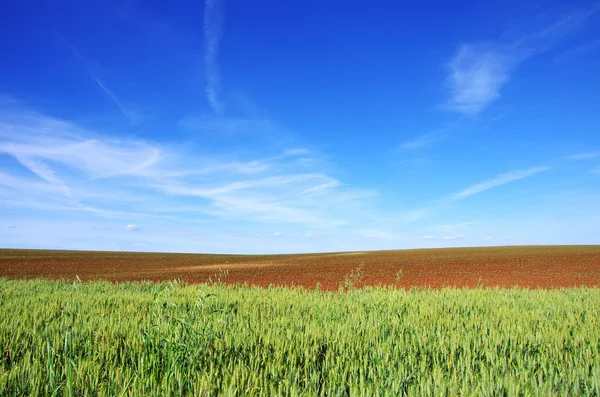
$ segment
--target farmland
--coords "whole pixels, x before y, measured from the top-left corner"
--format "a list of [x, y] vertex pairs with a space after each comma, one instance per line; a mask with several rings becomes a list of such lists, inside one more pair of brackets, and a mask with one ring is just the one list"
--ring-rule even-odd
[[196, 395], [411, 395], [486, 396], [509, 395], [600, 395], [600, 246], [544, 247], [540, 246], [361, 252], [262, 256], [20, 250], [0, 249], [0, 395], [131, 396]]
[[56, 279], [106, 280], [119, 282], [148, 280], [163, 281], [178, 279], [193, 283], [201, 283], [218, 278], [228, 284], [246, 284], [266, 287], [270, 285], [287, 286], [293, 285], [314, 288], [318, 285], [325, 290], [335, 290], [351, 276], [351, 281], [357, 286], [393, 285], [403, 287], [488, 287], [559, 288], [600, 285], [600, 246], [541, 246], [537, 247], [502, 247], [411, 250], [262, 256], [139, 253], [23, 250], [0, 250], [0, 276], [15, 278], [42, 277]]
[[509, 395], [600, 395], [600, 290], [593, 288], [558, 290], [484, 289], [423, 289], [369, 288], [330, 292], [300, 288], [264, 288], [215, 284], [74, 282], [38, 280], [22, 281], [0, 280], [0, 395], [84, 395], [89, 396], [142, 395], [419, 395], [486, 396]]

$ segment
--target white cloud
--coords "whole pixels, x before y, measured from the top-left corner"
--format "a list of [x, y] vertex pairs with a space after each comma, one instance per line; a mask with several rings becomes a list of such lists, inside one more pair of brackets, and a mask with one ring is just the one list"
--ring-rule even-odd
[[223, 109], [223, 105], [219, 99], [220, 79], [217, 61], [220, 43], [223, 27], [223, 13], [221, 0], [206, 0], [204, 10], [204, 32], [205, 50], [204, 61], [206, 84], [205, 90], [208, 102], [213, 110], [218, 114], [222, 113]]
[[452, 199], [462, 199], [478, 193], [522, 179], [526, 178], [551, 169], [551, 167], [537, 167], [526, 170], [511, 172], [499, 175], [489, 180], [479, 183], [468, 188], [451, 196]]
[[500, 89], [507, 81], [510, 73], [522, 57], [514, 49], [496, 45], [465, 44], [461, 46], [449, 65], [450, 71], [448, 82], [451, 92], [451, 97], [449, 103], [450, 108], [461, 113], [470, 114], [476, 114], [493, 101], [500, 97]]
[[448, 65], [449, 72], [447, 83], [450, 93], [450, 97], [447, 104], [450, 109], [468, 115], [475, 115], [500, 97], [501, 88], [506, 84], [515, 68], [525, 60], [535, 55], [548, 50], [559, 40], [568, 34], [577, 30], [583, 22], [598, 11], [598, 6], [590, 9], [577, 9], [532, 32], [532, 20], [524, 21], [513, 30], [522, 32], [515, 37], [507, 31], [501, 38], [495, 41], [468, 43], [461, 44]]
[[142, 228], [134, 224], [127, 224], [129, 225], [125, 226], [125, 230], [128, 232], [138, 231], [142, 230]]
[[600, 157], [600, 151], [594, 151], [590, 152], [582, 153], [571, 155], [567, 157], [568, 159], [577, 160], [584, 160], [593, 159], [599, 157]]
[[424, 240], [434, 240], [435, 238], [434, 236], [430, 235], [424, 235], [426, 236], [422, 236], [421, 239]]
[[122, 103], [120, 99], [110, 90], [106, 86], [99, 78], [90, 73], [90, 75], [92, 78], [101, 89], [113, 102], [117, 106], [121, 112], [130, 122], [135, 123], [139, 122], [141, 120], [140, 116], [136, 113], [125, 108]]
[[463, 235], [454, 235], [450, 236], [444, 236], [443, 235], [442, 240], [461, 240], [465, 238], [465, 236]]
[[[312, 237], [314, 233], [304, 232], [287, 233], [276, 232], [274, 233], [269, 234], [269, 236], [274, 237], [286, 237], [290, 238], [299, 237]], [[258, 232], [257, 236], [261, 234], [259, 233]]]
[[482, 239], [485, 241], [489, 241], [493, 240], [493, 238], [488, 236]]
[[436, 131], [421, 135], [411, 140], [403, 142], [399, 147], [404, 150], [413, 150], [420, 149], [424, 147], [432, 144], [441, 140], [445, 138], [446, 134], [442, 131]]
[[[273, 176], [258, 179], [233, 182], [226, 185], [217, 186], [206, 188], [196, 188], [187, 186], [165, 185], [154, 185], [170, 194], [175, 194], [189, 196], [195, 196], [208, 198], [212, 198], [229, 193], [241, 190], [250, 190], [260, 188], [272, 188], [294, 183], [295, 184], [301, 184], [308, 181], [317, 180], [326, 180], [331, 179], [326, 175], [318, 173], [316, 174], [297, 174]], [[309, 189], [315, 189], [323, 185], [318, 185]]]
[[43, 180], [47, 182], [57, 190], [59, 191], [75, 205], [80, 205], [73, 197], [72, 193], [68, 186], [60, 179], [55, 175], [54, 171], [42, 162], [30, 157], [16, 154], [15, 157], [19, 162], [33, 173]]
[[300, 194], [304, 195], [306, 194], [313, 193], [334, 188], [341, 186], [341, 185], [340, 181], [334, 180], [332, 180], [332, 181], [315, 186], [307, 189], [300, 193]]
[[[0, 122], [0, 143], [0, 153], [5, 153], [13, 156], [29, 169], [54, 185], [65, 191], [63, 184], [54, 174], [46, 162], [52, 162], [82, 171], [92, 178], [100, 178], [121, 175], [145, 175], [147, 170], [159, 161], [161, 156], [160, 150], [141, 142], [131, 141], [100, 141], [82, 136], [71, 136], [67, 134], [58, 126], [48, 125], [43, 128], [44, 133], [32, 132], [37, 124], [44, 125], [43, 120], [38, 120], [42, 122], [31, 125], [25, 124], [20, 130], [22, 135], [17, 139], [30, 138], [26, 143], [13, 140], [8, 134], [4, 135], [2, 130], [8, 128]], [[19, 124], [12, 124], [10, 129], [19, 128]]]
[[270, 156], [247, 158], [209, 155], [127, 138], [112, 139], [70, 123], [26, 111], [0, 108], [0, 153], [13, 157], [22, 167], [0, 167], [0, 190], [2, 204], [45, 211], [66, 210], [85, 212], [116, 218], [126, 216], [133, 220], [144, 216], [201, 221], [209, 220], [309, 224], [315, 227], [331, 227], [344, 224], [347, 217], [354, 217], [356, 203], [373, 196], [373, 192], [354, 189], [328, 174], [323, 162], [315, 161], [310, 165], [297, 165], [298, 158], [317, 157], [312, 152], [300, 147], [293, 147]]

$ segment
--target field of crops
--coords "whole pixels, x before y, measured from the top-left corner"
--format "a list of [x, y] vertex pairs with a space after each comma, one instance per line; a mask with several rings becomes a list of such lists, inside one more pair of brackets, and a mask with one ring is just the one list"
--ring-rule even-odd
[[480, 289], [433, 289], [349, 288], [336, 292], [291, 288], [259, 288], [216, 284], [144, 283], [73, 282], [36, 280], [18, 281], [0, 279], [0, 395], [172, 396], [179, 395], [424, 395], [496, 396], [501, 395], [600, 395], [600, 290], [584, 288], [561, 290]]
[[179, 279], [194, 283], [207, 281], [216, 277], [229, 284], [303, 286], [311, 289], [319, 285], [323, 289], [336, 291], [350, 273], [354, 274], [355, 284], [373, 286], [380, 284], [406, 287], [423, 286], [438, 288], [445, 286], [470, 287], [482, 286], [489, 287], [559, 288], [563, 287], [600, 286], [600, 246], [541, 246], [537, 247], [501, 247], [411, 250], [264, 256], [138, 253], [22, 250], [0, 250], [0, 275], [11, 278], [40, 277], [75, 280], [77, 275], [81, 280], [137, 281], [142, 280], [166, 281]]

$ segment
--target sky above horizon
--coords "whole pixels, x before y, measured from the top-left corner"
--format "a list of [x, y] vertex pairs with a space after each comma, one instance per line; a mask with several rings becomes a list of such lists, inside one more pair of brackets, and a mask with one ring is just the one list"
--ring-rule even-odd
[[389, 1], [304, 2], [208, 0], [200, 1], [79, 0], [48, 2], [1, 2], [0, 7], [0, 226], [0, 247], [232, 253], [280, 253], [498, 245], [560, 244], [600, 244], [600, 2], [581, 1]]

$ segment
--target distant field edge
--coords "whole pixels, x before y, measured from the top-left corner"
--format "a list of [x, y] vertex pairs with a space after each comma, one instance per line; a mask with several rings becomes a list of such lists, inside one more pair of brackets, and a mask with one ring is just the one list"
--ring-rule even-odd
[[117, 254], [172, 255], [200, 255], [223, 256], [250, 257], [263, 257], [268, 256], [273, 257], [295, 255], [319, 255], [342, 254], [354, 254], [386, 253], [420, 251], [442, 251], [465, 250], [513, 249], [534, 248], [585, 248], [600, 249], [600, 244], [568, 244], [564, 245], [540, 244], [534, 245], [506, 245], [472, 246], [441, 247], [429, 248], [425, 247], [376, 250], [329, 251], [313, 252], [270, 253], [232, 253], [198, 252], [161, 251], [109, 250], [77, 249], [43, 248], [0, 247], [0, 257], [5, 252], [9, 251], [26, 252], [87, 253], [94, 254], [102, 253]]
[[311, 289], [318, 287], [327, 290], [336, 290], [341, 287], [361, 288], [366, 286], [391, 285], [404, 288], [421, 287], [439, 288], [448, 287], [468, 288], [483, 287], [550, 289], [600, 286], [600, 245], [538, 245], [534, 246], [506, 246], [339, 252], [268, 255], [244, 255], [90, 251], [42, 250], [34, 249], [0, 249], [0, 276], [12, 279], [37, 278], [80, 280], [86, 281], [101, 280], [116, 282], [181, 280], [191, 284], [217, 281], [228, 284], [246, 284], [264, 287], [275, 286], [299, 286]]

